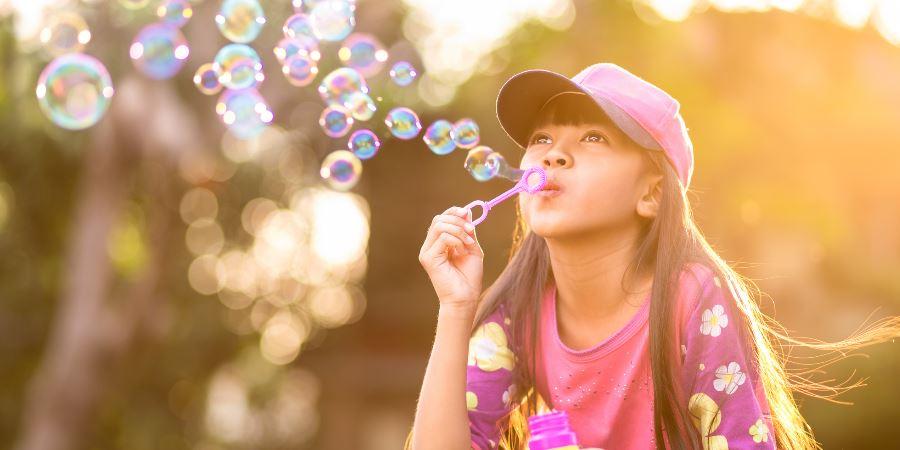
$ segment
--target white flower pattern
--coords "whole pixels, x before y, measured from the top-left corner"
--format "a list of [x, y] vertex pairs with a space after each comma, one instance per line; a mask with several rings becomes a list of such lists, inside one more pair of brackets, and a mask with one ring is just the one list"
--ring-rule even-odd
[[715, 374], [717, 379], [713, 381], [713, 386], [716, 391], [725, 391], [728, 395], [733, 394], [737, 389], [741, 385], [746, 381], [746, 375], [742, 372], [741, 372], [739, 364], [735, 362], [730, 362], [727, 367], [723, 365], [717, 368]]
[[716, 337], [720, 335], [722, 331], [728, 324], [728, 318], [722, 305], [718, 304], [709, 309], [704, 310], [702, 314], [701, 334]]

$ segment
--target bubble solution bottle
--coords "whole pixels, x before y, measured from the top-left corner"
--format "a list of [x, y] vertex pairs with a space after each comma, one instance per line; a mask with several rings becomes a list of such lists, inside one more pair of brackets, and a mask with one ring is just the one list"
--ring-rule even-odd
[[577, 450], [580, 448], [577, 442], [576, 436], [570, 427], [568, 417], [565, 411], [552, 411], [552, 412], [530, 416], [528, 420], [529, 431], [531, 436], [528, 442], [528, 446], [529, 450]]

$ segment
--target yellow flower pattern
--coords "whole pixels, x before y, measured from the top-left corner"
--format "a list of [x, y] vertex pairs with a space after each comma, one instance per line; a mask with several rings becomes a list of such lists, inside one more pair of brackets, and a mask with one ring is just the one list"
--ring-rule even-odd
[[749, 429], [749, 433], [752, 437], [754, 442], [758, 443], [763, 442], [768, 442], [768, 437], [769, 431], [767, 426], [762, 419], [758, 419]]
[[497, 322], [486, 322], [475, 331], [469, 341], [468, 356], [468, 365], [477, 367], [484, 371], [491, 372], [502, 369], [513, 370], [515, 363], [515, 356], [508, 346], [508, 339], [502, 327]]
[[729, 445], [724, 435], [711, 435], [719, 427], [722, 417], [720, 409], [713, 399], [703, 393], [696, 393], [691, 396], [689, 400], [688, 407], [691, 417], [693, 423], [700, 433], [702, 437], [701, 439], [704, 450], [727, 450]]
[[470, 410], [474, 410], [477, 408], [478, 404], [478, 399], [477, 395], [473, 392], [469, 391], [466, 392], [466, 397], [467, 409]]

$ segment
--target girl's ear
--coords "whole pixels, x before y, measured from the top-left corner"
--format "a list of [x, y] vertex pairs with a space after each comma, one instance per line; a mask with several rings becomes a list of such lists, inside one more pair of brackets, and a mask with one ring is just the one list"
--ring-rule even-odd
[[644, 218], [651, 219], [655, 218], [658, 212], [662, 191], [662, 183], [663, 175], [659, 174], [653, 174], [646, 177], [643, 192], [636, 205], [636, 211], [638, 215]]

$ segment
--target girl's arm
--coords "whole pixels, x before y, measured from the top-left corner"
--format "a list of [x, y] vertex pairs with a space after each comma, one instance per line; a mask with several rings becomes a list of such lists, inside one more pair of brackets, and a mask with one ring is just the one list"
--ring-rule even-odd
[[471, 438], [466, 406], [467, 360], [468, 344], [482, 286], [483, 264], [483, 253], [477, 241], [474, 227], [471, 223], [471, 212], [462, 208], [451, 208], [433, 219], [419, 255], [419, 260], [431, 280], [440, 303], [435, 340], [424, 378], [412, 431], [412, 450], [437, 449], [469, 449]]
[[471, 439], [466, 404], [466, 363], [470, 333], [475, 314], [475, 308], [463, 308], [442, 305], [439, 310], [435, 340], [426, 370], [417, 407], [413, 429], [412, 450], [441, 449], [470, 449]]
[[413, 449], [426, 448], [440, 448], [489, 450], [496, 448], [504, 425], [503, 420], [511, 410], [516, 389], [512, 382], [516, 358], [508, 343], [510, 321], [503, 304], [486, 318], [470, 336], [466, 333], [460, 341], [456, 333], [468, 330], [474, 316], [474, 311], [462, 313], [444, 308], [439, 315], [438, 335], [425, 377], [413, 432]]
[[742, 330], [745, 320], [729, 290], [719, 278], [707, 274], [697, 297], [697, 301], [688, 311], [688, 318], [682, 329], [682, 380], [689, 399], [686, 407], [694, 426], [700, 433], [704, 449], [775, 449], [775, 442], [769, 408], [753, 362], [752, 348]]

